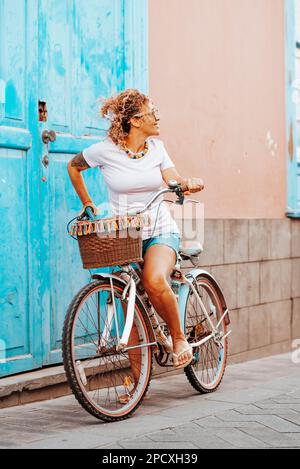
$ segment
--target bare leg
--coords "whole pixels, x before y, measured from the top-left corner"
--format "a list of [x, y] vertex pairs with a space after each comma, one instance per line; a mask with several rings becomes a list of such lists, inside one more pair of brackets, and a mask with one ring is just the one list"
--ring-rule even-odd
[[[141, 352], [139, 348], [135, 349], [132, 349], [128, 350], [128, 354], [129, 358], [135, 386], [137, 386], [140, 377], [141, 361]], [[137, 328], [135, 324], [134, 323], [129, 337], [128, 343], [128, 347], [129, 346], [139, 345], [138, 344], [139, 337]], [[127, 304], [123, 303], [122, 302], [122, 307], [124, 314], [124, 319], [126, 318], [127, 314]]]
[[[157, 244], [149, 247], [144, 257], [143, 278], [144, 286], [152, 304], [157, 312], [168, 325], [173, 343], [173, 349], [176, 354], [181, 353], [188, 345], [183, 331], [181, 327], [179, 308], [176, 298], [168, 282], [169, 277], [175, 264], [176, 258], [174, 251], [169, 246]], [[179, 365], [187, 361], [191, 357], [190, 352], [185, 352], [180, 356], [178, 362], [174, 365]]]

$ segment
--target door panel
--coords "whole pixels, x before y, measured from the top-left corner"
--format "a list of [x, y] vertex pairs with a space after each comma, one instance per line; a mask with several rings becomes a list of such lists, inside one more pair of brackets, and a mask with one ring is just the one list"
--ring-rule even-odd
[[[31, 40], [35, 32], [29, 20], [32, 3], [16, 0], [0, 0], [0, 171], [0, 210], [1, 222], [0, 245], [0, 270], [1, 274], [0, 291], [0, 350], [0, 377], [41, 366], [42, 362], [41, 344], [42, 326], [42, 314], [38, 296], [40, 286], [39, 279], [39, 227], [38, 212], [39, 206], [37, 186], [37, 156], [33, 151], [33, 142], [30, 116], [35, 110], [31, 107], [34, 84], [31, 73], [33, 69], [31, 54], [34, 49]], [[34, 24], [35, 18], [33, 14], [30, 19]], [[31, 191], [35, 185], [34, 195]]]
[[99, 118], [99, 98], [121, 90], [124, 86], [125, 60], [123, 0], [100, 0], [89, 0], [88, 2], [68, 0], [61, 2], [57, 0], [39, 0], [39, 50], [40, 78], [39, 95], [41, 100], [47, 102], [48, 116], [48, 122], [52, 129], [64, 133], [70, 133], [74, 136], [91, 135], [101, 135], [107, 127], [107, 123]]
[[[5, 107], [4, 115], [0, 115], [3, 119], [3, 123], [19, 126], [21, 122], [25, 127], [26, 93], [26, 11], [24, 1], [1, 0], [0, 5], [0, 80], [4, 81]], [[10, 28], [6, 25], [14, 25]]]
[[105, 121], [99, 122], [98, 99], [102, 96], [106, 97], [123, 89], [124, 88], [125, 60], [124, 27], [124, 0], [102, 0], [100, 9], [98, 0], [89, 0], [88, 4], [79, 1], [75, 2], [76, 28], [76, 34], [78, 41], [77, 60], [75, 65], [77, 69], [75, 73], [78, 74], [78, 90], [77, 99], [79, 96], [83, 106], [75, 106], [75, 114], [76, 122], [80, 123], [79, 132], [83, 134], [98, 133], [99, 127], [103, 129], [107, 127]]
[[48, 122], [55, 131], [72, 132], [71, 108], [72, 92], [73, 82], [74, 78], [72, 69], [73, 57], [75, 53], [73, 41], [74, 36], [73, 31], [73, 0], [65, 0], [61, 2], [57, 0], [39, 0], [38, 4], [39, 8], [39, 97], [41, 101], [46, 102], [48, 113]]
[[26, 153], [18, 150], [0, 148], [0, 170], [1, 184], [4, 189], [1, 193], [0, 201], [1, 211], [1, 217], [4, 222], [0, 230], [1, 264], [4, 268], [1, 273], [0, 292], [0, 324], [1, 336], [6, 338], [6, 357], [10, 358], [16, 355], [24, 355], [30, 353], [29, 340], [29, 317], [26, 313], [28, 309], [28, 245], [27, 222], [26, 165]]

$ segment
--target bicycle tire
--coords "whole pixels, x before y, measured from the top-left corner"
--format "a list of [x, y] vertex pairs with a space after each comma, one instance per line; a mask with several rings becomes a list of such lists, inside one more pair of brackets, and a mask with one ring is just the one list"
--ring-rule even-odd
[[[190, 383], [199, 393], [204, 394], [214, 392], [220, 385], [224, 375], [227, 361], [228, 351], [228, 340], [226, 336], [223, 342], [223, 348], [219, 352], [218, 359], [213, 355], [213, 338], [194, 350], [194, 361], [184, 369], [186, 375]], [[198, 318], [194, 317], [192, 322], [191, 313], [189, 318], [189, 309], [191, 298], [194, 294], [191, 288], [190, 289], [186, 303], [185, 314], [185, 332], [189, 343], [196, 342], [209, 333], [210, 326], [205, 318], [204, 313], [200, 312]], [[219, 321], [223, 313], [222, 303], [219, 297], [217, 290], [214, 285], [207, 276], [200, 274], [196, 277], [197, 286], [205, 289], [214, 300], [213, 302], [217, 312], [216, 322]], [[219, 368], [216, 376], [209, 382], [203, 378], [204, 372], [200, 373], [199, 366], [200, 363], [207, 363], [210, 367], [212, 362], [211, 357], [213, 356], [219, 363]], [[227, 326], [224, 317], [221, 324], [223, 334], [225, 335]], [[204, 357], [204, 353], [212, 355], [208, 358]], [[202, 311], [198, 302], [197, 302], [199, 311]], [[197, 338], [197, 327], [200, 328]], [[194, 331], [193, 336], [191, 339], [191, 331]], [[208, 347], [212, 348], [208, 352]], [[208, 371], [206, 376], [209, 376]]]
[[[151, 380], [153, 365], [153, 355], [151, 346], [147, 346], [140, 350], [146, 350], [147, 358], [147, 373], [144, 378], [144, 382], [141, 387], [142, 391], [138, 396], [137, 394], [131, 405], [126, 405], [117, 412], [116, 411], [110, 412], [106, 409], [100, 406], [96, 406], [91, 400], [88, 395], [89, 390], [85, 390], [83, 383], [76, 368], [76, 357], [74, 357], [73, 334], [74, 322], [85, 299], [93, 292], [97, 292], [97, 289], [103, 289], [103, 287], [110, 287], [109, 279], [98, 279], [84, 286], [76, 295], [69, 306], [64, 323], [63, 332], [62, 343], [63, 361], [67, 379], [71, 389], [76, 399], [85, 410], [95, 417], [104, 421], [109, 422], [117, 421], [127, 419], [135, 412], [142, 402], [147, 391]], [[139, 326], [143, 332], [148, 344], [150, 341], [149, 336], [149, 332], [146, 326], [147, 322], [145, 319], [147, 314], [141, 301], [136, 296], [135, 311], [135, 318], [139, 322]], [[113, 279], [113, 283], [114, 291], [118, 291], [121, 296], [124, 288], [124, 283], [117, 279]]]

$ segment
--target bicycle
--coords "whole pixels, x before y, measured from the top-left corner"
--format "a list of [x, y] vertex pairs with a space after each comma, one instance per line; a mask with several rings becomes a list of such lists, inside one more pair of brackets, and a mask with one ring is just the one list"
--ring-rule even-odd
[[[172, 366], [172, 344], [170, 340], [167, 325], [162, 322], [153, 308], [142, 283], [142, 263], [122, 265], [110, 273], [92, 274], [91, 281], [76, 294], [68, 309], [63, 328], [62, 346], [64, 366], [68, 382], [74, 395], [83, 408], [97, 418], [107, 422], [122, 420], [131, 416], [141, 404], [150, 384], [153, 367], [153, 357], [162, 368]], [[230, 323], [229, 314], [225, 299], [220, 287], [211, 274], [198, 267], [199, 257], [203, 249], [201, 245], [179, 250], [179, 259], [172, 272], [169, 281], [178, 301], [181, 321], [187, 340], [193, 348], [193, 361], [183, 369], [191, 385], [201, 394], [213, 392], [219, 387], [225, 371], [228, 349], [228, 334], [227, 327]], [[157, 192], [143, 209], [134, 213], [139, 214], [145, 212], [158, 197], [167, 192], [175, 193], [177, 197], [175, 203], [184, 204], [184, 195], [181, 186], [175, 181], [170, 181], [168, 187]], [[191, 260], [195, 268], [184, 274], [180, 266], [182, 260]], [[91, 208], [87, 208], [83, 215], [88, 219], [92, 218]]]

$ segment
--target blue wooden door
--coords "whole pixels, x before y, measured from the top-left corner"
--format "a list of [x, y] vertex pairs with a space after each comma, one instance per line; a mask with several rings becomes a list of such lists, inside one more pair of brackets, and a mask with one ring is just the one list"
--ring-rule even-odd
[[[61, 332], [66, 310], [74, 294], [89, 277], [82, 268], [76, 242], [67, 236], [66, 223], [80, 210], [80, 203], [68, 178], [67, 163], [72, 156], [104, 135], [106, 123], [100, 119], [98, 98], [134, 86], [145, 91], [147, 86], [146, 51], [146, 1], [140, 0], [0, 0], [0, 203], [1, 219], [6, 228], [0, 230], [0, 256], [2, 280], [0, 286], [0, 376], [61, 362]], [[92, 170], [83, 174], [90, 193], [97, 204], [106, 200], [106, 191], [100, 171]], [[46, 145], [41, 137], [45, 130], [55, 131], [56, 140]]]
[[33, 22], [37, 21], [37, 10], [32, 3], [23, 1], [1, 0], [0, 6], [0, 206], [1, 226], [6, 228], [0, 230], [0, 265], [1, 271], [0, 294], [0, 372], [1, 376], [41, 366], [42, 362], [42, 312], [40, 306], [41, 283], [40, 278], [40, 218], [39, 193], [40, 189], [39, 176], [39, 158], [34, 136], [37, 125], [37, 75], [35, 50], [37, 45], [34, 28], [29, 26], [28, 14]]

